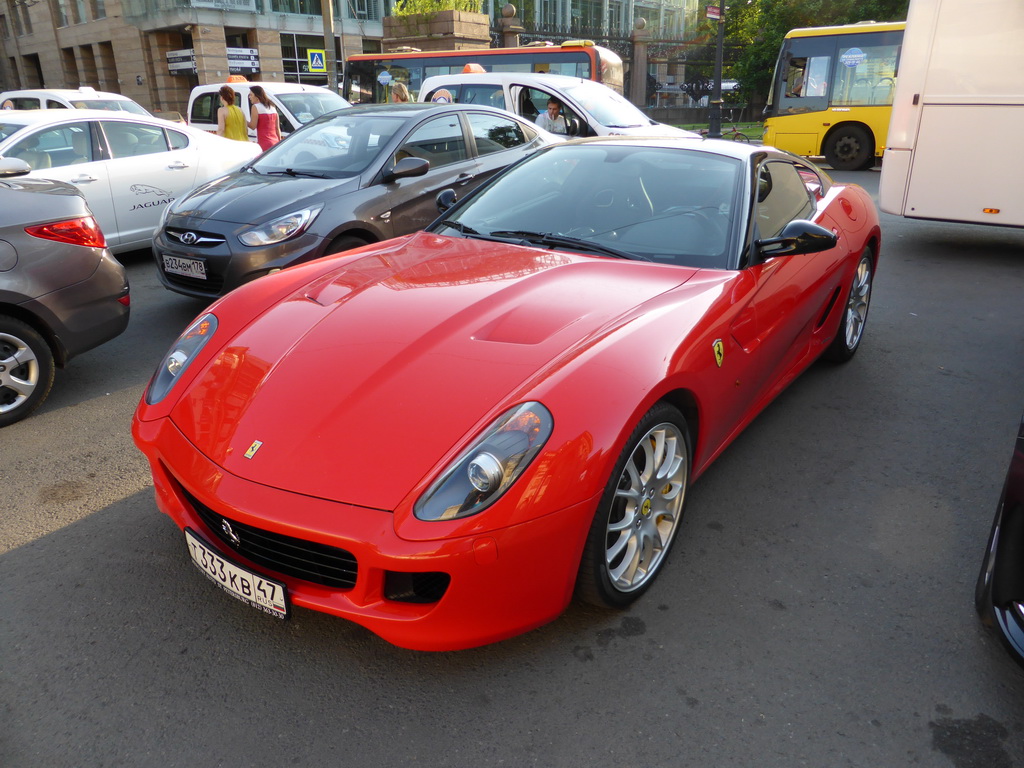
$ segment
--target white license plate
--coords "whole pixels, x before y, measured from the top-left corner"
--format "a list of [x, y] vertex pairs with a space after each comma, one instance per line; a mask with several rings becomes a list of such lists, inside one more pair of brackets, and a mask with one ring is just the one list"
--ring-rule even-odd
[[170, 273], [192, 278], [205, 280], [207, 277], [205, 267], [205, 263], [196, 259], [191, 259], [174, 256], [167, 254], [162, 254], [162, 258], [165, 271]]
[[288, 618], [288, 605], [285, 585], [257, 574], [226, 559], [191, 530], [186, 527], [185, 536], [190, 556], [196, 566], [210, 579], [234, 597], [258, 609], [280, 618]]

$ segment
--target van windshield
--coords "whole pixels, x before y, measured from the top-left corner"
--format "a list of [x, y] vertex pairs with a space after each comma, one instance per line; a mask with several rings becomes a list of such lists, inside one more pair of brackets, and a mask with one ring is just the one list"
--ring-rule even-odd
[[133, 114], [150, 115], [150, 113], [133, 101], [128, 100], [100, 99], [91, 99], [87, 100], [74, 100], [71, 102], [74, 108], [81, 109], [93, 109], [117, 111], [125, 111]]
[[563, 87], [564, 91], [592, 116], [600, 124], [609, 128], [625, 128], [651, 125], [652, 121], [630, 102], [620, 95], [606, 86], [587, 80], [583, 80]]
[[338, 95], [328, 91], [318, 92], [309, 91], [309, 92], [277, 93], [273, 94], [296, 118], [301, 124], [305, 124], [324, 114], [349, 106], [347, 102]]

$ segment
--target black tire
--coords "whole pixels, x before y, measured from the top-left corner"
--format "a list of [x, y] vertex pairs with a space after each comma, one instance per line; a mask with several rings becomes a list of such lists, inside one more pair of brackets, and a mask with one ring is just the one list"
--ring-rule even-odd
[[651, 585], [664, 564], [681, 523], [689, 484], [691, 457], [689, 432], [684, 417], [676, 408], [661, 402], [647, 413], [632, 432], [614, 468], [600, 501], [587, 538], [576, 585], [576, 594], [583, 601], [603, 607], [624, 608], [641, 596]]
[[350, 235], [344, 235], [336, 238], [329, 244], [324, 255], [330, 255], [339, 253], [368, 244], [366, 240]]
[[11, 317], [0, 315], [0, 427], [4, 427], [26, 418], [40, 406], [49, 393], [53, 383], [55, 366], [52, 351], [40, 334], [24, 322]]
[[874, 163], [874, 143], [868, 131], [858, 125], [840, 126], [831, 133], [826, 140], [823, 151], [828, 164], [835, 170], [861, 170], [873, 167]]
[[870, 305], [870, 297], [874, 272], [873, 253], [868, 249], [861, 255], [842, 309], [842, 317], [835, 337], [823, 354], [823, 358], [832, 362], [843, 363], [852, 359], [860, 345]]
[[748, 136], [741, 132], [736, 132], [732, 135], [732, 139], [737, 142], [745, 143], [749, 144], [750, 140]]

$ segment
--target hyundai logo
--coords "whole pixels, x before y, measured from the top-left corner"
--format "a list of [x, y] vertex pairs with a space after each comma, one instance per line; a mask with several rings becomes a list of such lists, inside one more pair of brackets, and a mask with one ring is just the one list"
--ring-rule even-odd
[[222, 519], [221, 528], [223, 532], [234, 547], [239, 547], [241, 543], [241, 540], [239, 536], [233, 529], [229, 521], [225, 519]]
[[180, 241], [185, 245], [193, 245], [198, 241], [199, 237], [196, 233], [192, 232], [185, 232], [180, 235]]

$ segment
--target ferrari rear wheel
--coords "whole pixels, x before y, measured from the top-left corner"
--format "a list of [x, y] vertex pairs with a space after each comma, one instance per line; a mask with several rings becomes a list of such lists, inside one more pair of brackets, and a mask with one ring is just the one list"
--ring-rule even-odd
[[648, 589], [664, 564], [680, 523], [689, 483], [691, 457], [689, 432], [684, 418], [676, 408], [662, 402], [651, 409], [634, 429], [617, 463], [601, 500], [587, 539], [577, 582], [577, 594], [582, 600], [596, 605], [619, 608], [629, 605]]
[[823, 357], [834, 362], [847, 362], [854, 356], [861, 342], [869, 308], [874, 266], [873, 253], [867, 249], [862, 255], [853, 278], [837, 333], [831, 344], [826, 350]]
[[27, 417], [42, 404], [51, 389], [54, 377], [54, 360], [52, 352], [45, 341], [32, 327], [17, 319], [0, 315], [0, 427], [4, 427]]

